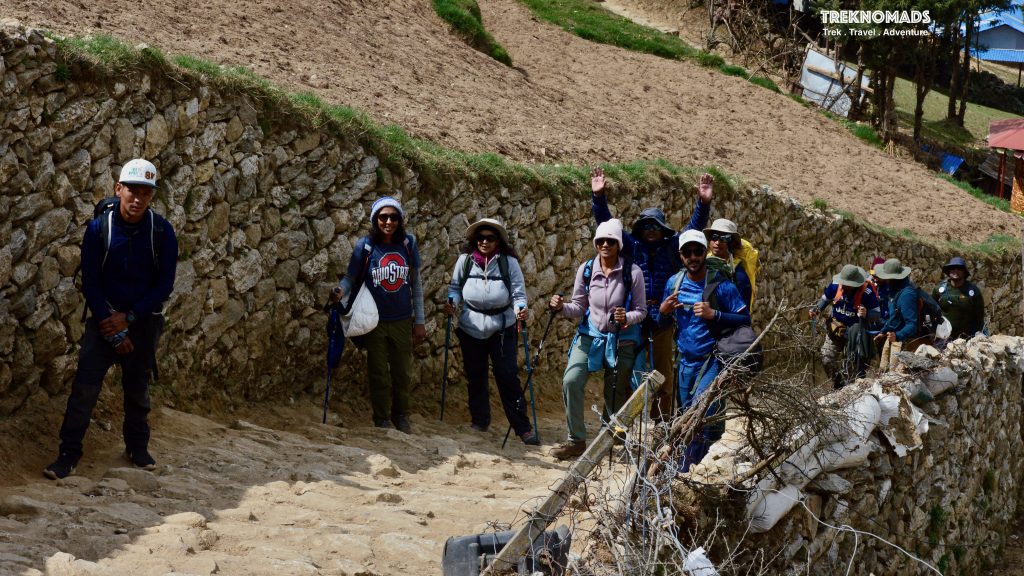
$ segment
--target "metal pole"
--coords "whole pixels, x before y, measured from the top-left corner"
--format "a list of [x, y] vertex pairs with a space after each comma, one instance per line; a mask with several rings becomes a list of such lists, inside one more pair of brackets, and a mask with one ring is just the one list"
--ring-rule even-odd
[[[443, 379], [440, 406], [440, 421], [443, 421], [446, 395], [446, 390], [448, 379], [448, 363], [450, 344], [452, 321], [454, 313], [448, 317], [446, 329]], [[448, 299], [448, 303], [453, 305], [453, 300], [450, 296]]]

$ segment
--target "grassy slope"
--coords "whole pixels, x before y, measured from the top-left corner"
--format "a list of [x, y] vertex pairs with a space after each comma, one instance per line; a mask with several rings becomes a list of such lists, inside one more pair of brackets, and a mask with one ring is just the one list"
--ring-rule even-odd
[[[409, 167], [415, 169], [428, 185], [462, 179], [487, 182], [508, 186], [523, 184], [534, 186], [556, 198], [586, 190], [589, 178], [589, 168], [564, 164], [529, 165], [512, 162], [494, 153], [472, 154], [444, 148], [434, 143], [409, 136], [399, 125], [379, 125], [361, 111], [344, 106], [326, 104], [317, 96], [308, 92], [288, 93], [244, 67], [226, 67], [195, 56], [179, 55], [169, 59], [158, 49], [150, 47], [138, 49], [108, 36], [88, 38], [53, 38], [68, 60], [84, 59], [98, 65], [101, 71], [113, 73], [120, 69], [152, 69], [171, 77], [194, 76], [211, 84], [225, 86], [248, 93], [270, 113], [284, 116], [299, 115], [314, 125], [360, 143], [391, 167]], [[682, 167], [661, 159], [617, 164], [603, 164], [605, 173], [627, 189], [655, 188], [666, 178], [695, 181], [701, 172], [711, 172], [720, 188], [735, 191], [749, 186], [740, 179], [724, 173], [716, 167]], [[1018, 244], [1014, 238], [993, 237], [977, 245], [965, 245], [914, 237], [916, 242], [953, 247], [961, 251], [988, 253], [1016, 250]], [[849, 214], [843, 215], [891, 237], [908, 237], [907, 233], [878, 227]], [[70, 74], [70, 69], [63, 68], [59, 73]]]
[[[969, 147], [984, 147], [989, 125], [992, 121], [1010, 118], [1020, 118], [1020, 116], [973, 103], [968, 103], [964, 128], [945, 122], [948, 98], [945, 94], [932, 90], [925, 99], [923, 125], [923, 133], [927, 138]], [[899, 78], [895, 87], [894, 96], [901, 123], [906, 125], [911, 133], [913, 128], [913, 116], [916, 105], [915, 85], [911, 81]]]

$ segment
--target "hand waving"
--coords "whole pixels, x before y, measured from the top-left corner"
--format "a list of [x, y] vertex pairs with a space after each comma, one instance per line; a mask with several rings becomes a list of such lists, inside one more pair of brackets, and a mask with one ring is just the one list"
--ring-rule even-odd
[[606, 185], [603, 169], [598, 166], [591, 171], [591, 183], [593, 194], [600, 196], [604, 194], [605, 183]]
[[713, 189], [714, 179], [712, 175], [707, 172], [700, 177], [698, 187], [698, 196], [701, 202], [710, 203], [713, 197]]

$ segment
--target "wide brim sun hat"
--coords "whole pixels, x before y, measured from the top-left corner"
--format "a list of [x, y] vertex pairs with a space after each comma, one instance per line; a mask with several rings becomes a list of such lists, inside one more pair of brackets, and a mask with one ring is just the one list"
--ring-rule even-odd
[[475, 238], [477, 231], [483, 228], [490, 228], [496, 231], [505, 245], [510, 244], [509, 236], [507, 230], [501, 222], [495, 219], [489, 218], [483, 218], [468, 226], [466, 234], [466, 238], [471, 241]]

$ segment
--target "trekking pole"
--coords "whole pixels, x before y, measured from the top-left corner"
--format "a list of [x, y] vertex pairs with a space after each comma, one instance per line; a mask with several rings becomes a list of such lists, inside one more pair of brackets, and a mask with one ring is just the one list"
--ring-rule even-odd
[[[526, 354], [525, 360], [527, 368], [527, 382], [521, 393], [525, 394], [528, 389], [530, 393], [534, 433], [540, 438], [536, 415], [536, 411], [532, 380], [533, 371], [538, 363], [547, 336], [552, 325], [552, 322], [557, 314], [556, 310], [550, 309], [549, 318], [535, 353], [532, 363], [530, 361], [526, 336], [524, 327], [524, 350]], [[512, 430], [512, 425], [510, 424], [507, 430], [501, 447], [504, 448]], [[561, 296], [563, 293], [557, 293]]]
[[[613, 386], [611, 398], [611, 406], [606, 408], [609, 420], [605, 423], [611, 431], [614, 439], [617, 432], [613, 427], [614, 415], [615, 412], [619, 370], [618, 338], [616, 337], [615, 347], [615, 364], [613, 368]], [[617, 337], [620, 332], [620, 326], [614, 317], [614, 310], [613, 308], [612, 318], [610, 323]], [[609, 449], [609, 468], [613, 463], [613, 454], [614, 450]]]
[[[454, 312], [448, 316], [446, 327], [444, 360], [443, 377], [440, 406], [440, 421], [443, 421], [445, 405], [446, 390], [448, 379], [448, 363], [450, 344], [452, 321]], [[453, 298], [449, 297], [447, 301], [449, 305], [454, 305]]]

